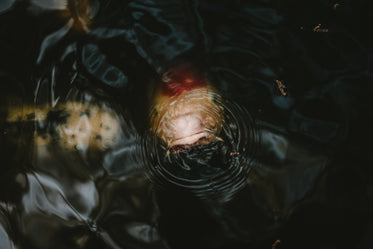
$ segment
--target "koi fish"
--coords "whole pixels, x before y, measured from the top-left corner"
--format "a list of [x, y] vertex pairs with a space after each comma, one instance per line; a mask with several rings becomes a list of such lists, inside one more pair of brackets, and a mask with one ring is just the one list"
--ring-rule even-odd
[[220, 95], [216, 88], [212, 85], [206, 76], [194, 70], [188, 65], [182, 65], [168, 71], [163, 74], [162, 81], [156, 91], [151, 108], [150, 116], [151, 130], [158, 137], [166, 144], [170, 152], [180, 152], [193, 146], [207, 144], [215, 140], [223, 140], [218, 137], [223, 125], [223, 108]]
[[32, 127], [35, 131], [35, 142], [38, 146], [50, 143], [52, 140], [58, 144], [65, 150], [84, 150], [91, 149], [103, 151], [110, 148], [115, 144], [120, 133], [120, 120], [117, 114], [112, 109], [107, 106], [99, 106], [92, 104], [82, 103], [74, 101], [68, 101], [64, 103], [59, 103], [56, 107], [46, 106], [39, 106], [27, 105], [8, 108], [6, 120], [7, 124], [30, 122], [36, 124]]

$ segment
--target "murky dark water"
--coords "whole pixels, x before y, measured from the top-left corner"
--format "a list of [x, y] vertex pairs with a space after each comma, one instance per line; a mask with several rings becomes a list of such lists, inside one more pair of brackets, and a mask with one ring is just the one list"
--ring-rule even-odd
[[[372, 113], [371, 108], [372, 70], [371, 9], [366, 0], [338, 1], [326, 0], [308, 1], [272, 0], [225, 1], [221, 2], [169, 0], [157, 1], [85, 0], [0, 0], [0, 147], [0, 248], [165, 248], [170, 249], [193, 248], [215, 249], [232, 248], [328, 248], [371, 248], [373, 232], [373, 195], [371, 147]], [[181, 153], [169, 153], [167, 146], [150, 131], [149, 115], [154, 92], [164, 72], [179, 62], [188, 63], [209, 75], [212, 84], [221, 94], [222, 100], [216, 103], [224, 108], [224, 122], [218, 141], [189, 148]]]

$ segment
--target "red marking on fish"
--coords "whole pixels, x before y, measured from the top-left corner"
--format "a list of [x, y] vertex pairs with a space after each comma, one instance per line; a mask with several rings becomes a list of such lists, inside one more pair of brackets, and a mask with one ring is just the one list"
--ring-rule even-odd
[[194, 89], [207, 86], [209, 83], [205, 76], [199, 73], [191, 68], [187, 66], [179, 66], [172, 69], [165, 73], [162, 78], [163, 83], [162, 86], [162, 94], [169, 96], [179, 96], [182, 92], [194, 90]]

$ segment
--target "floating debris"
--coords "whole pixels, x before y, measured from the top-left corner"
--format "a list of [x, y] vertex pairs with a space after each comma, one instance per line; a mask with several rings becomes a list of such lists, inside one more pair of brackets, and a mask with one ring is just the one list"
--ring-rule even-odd
[[288, 88], [279, 80], [274, 81], [277, 83], [278, 87], [278, 88], [280, 91], [282, 95], [282, 96], [286, 96], [287, 94], [285, 90], [283, 90]]
[[281, 242], [280, 240], [276, 240], [272, 245], [272, 249], [276, 249], [277, 247]]
[[316, 32], [329, 32], [329, 30], [327, 29], [323, 29], [321, 28], [321, 24], [319, 24], [313, 28], [313, 31]]

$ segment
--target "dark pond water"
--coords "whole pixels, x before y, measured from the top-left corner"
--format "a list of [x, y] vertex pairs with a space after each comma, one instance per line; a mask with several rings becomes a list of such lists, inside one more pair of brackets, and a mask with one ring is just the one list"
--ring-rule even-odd
[[[188, 249], [308, 248], [313, 249], [372, 248], [373, 231], [372, 135], [372, 43], [372, 9], [367, 0], [318, 0], [314, 1], [268, 0], [226, 1], [190, 0], [0, 0], [0, 248], [50, 249], [55, 248], [133, 248]], [[224, 109], [222, 128], [218, 139], [208, 144], [194, 146], [178, 153], [169, 153], [167, 146], [151, 132], [150, 107], [162, 75], [174, 65], [185, 63], [208, 76], [211, 85], [219, 91], [222, 100], [217, 103]]]

